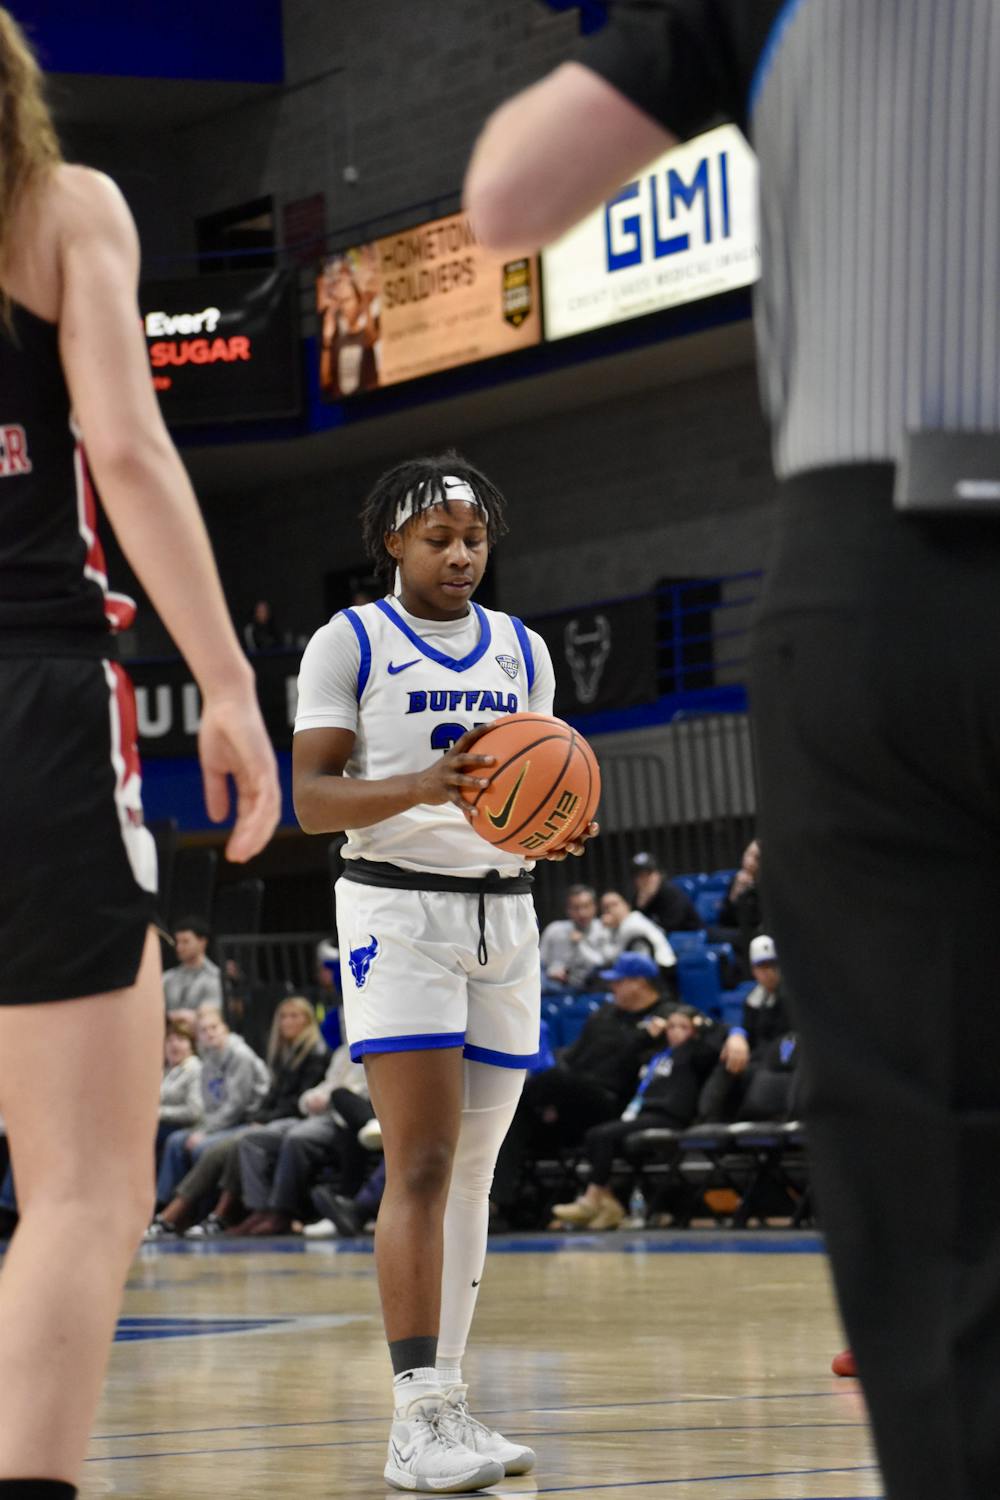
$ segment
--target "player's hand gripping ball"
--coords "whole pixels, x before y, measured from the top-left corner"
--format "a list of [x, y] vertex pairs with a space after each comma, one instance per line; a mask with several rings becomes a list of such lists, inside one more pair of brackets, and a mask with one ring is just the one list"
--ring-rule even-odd
[[601, 782], [597, 759], [585, 739], [560, 718], [526, 712], [502, 717], [475, 738], [474, 753], [495, 757], [486, 788], [461, 788], [462, 799], [477, 810], [471, 826], [494, 847], [532, 859], [544, 858], [586, 837], [600, 798]]

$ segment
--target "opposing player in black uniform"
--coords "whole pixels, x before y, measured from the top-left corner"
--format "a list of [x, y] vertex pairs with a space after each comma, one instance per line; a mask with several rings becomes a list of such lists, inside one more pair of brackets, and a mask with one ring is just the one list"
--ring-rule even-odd
[[226, 852], [244, 861], [265, 845], [277, 822], [280, 800], [274, 759], [255, 700], [252, 675], [234, 635], [193, 493], [161, 420], [150, 380], [136, 302], [139, 251], [130, 215], [112, 182], [88, 169], [62, 165], [31, 54], [10, 14], [0, 8], [0, 702], [0, 1106], [9, 1134], [21, 1218], [0, 1276], [0, 1497], [72, 1497], [96, 1406], [128, 1265], [150, 1216], [163, 1016], [157, 941], [151, 930], [156, 856], [142, 817], [132, 689], [116, 658], [114, 630], [132, 613], [131, 602], [110, 595], [96, 527], [95, 479], [116, 534], [197, 679], [204, 700], [199, 746], [209, 815], [220, 821], [228, 812], [227, 774], [235, 777], [239, 812]]

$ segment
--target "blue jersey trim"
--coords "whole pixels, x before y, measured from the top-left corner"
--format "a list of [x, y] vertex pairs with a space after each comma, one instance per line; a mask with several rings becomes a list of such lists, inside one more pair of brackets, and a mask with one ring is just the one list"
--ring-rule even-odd
[[350, 1045], [350, 1054], [352, 1061], [356, 1062], [366, 1055], [393, 1052], [404, 1052], [463, 1047], [466, 1034], [462, 1032], [447, 1034], [416, 1034], [408, 1036], [401, 1036], [366, 1039]]
[[466, 1043], [462, 1054], [471, 1061], [512, 1069], [526, 1069], [534, 1065], [539, 1052], [523, 1055], [493, 1050]]
[[764, 85], [773, 65], [787, 29], [804, 0], [785, 0], [783, 7], [775, 19], [770, 32], [759, 56], [749, 89], [747, 110], [748, 118], [752, 117]]
[[360, 658], [357, 687], [357, 698], [360, 702], [370, 675], [372, 656], [370, 640], [366, 628], [358, 615], [349, 607], [342, 612], [351, 625], [357, 638], [360, 650]]
[[439, 665], [456, 672], [463, 672], [480, 661], [491, 645], [491, 630], [488, 617], [483, 609], [473, 601], [472, 606], [480, 624], [480, 639], [473, 651], [460, 660], [454, 659], [430, 646], [401, 618], [385, 599], [374, 602], [383, 613], [423, 655]]
[[532, 691], [536, 675], [534, 657], [529, 635], [525, 626], [519, 618], [510, 616], [510, 620], [513, 627], [522, 651], [526, 671], [529, 693]]

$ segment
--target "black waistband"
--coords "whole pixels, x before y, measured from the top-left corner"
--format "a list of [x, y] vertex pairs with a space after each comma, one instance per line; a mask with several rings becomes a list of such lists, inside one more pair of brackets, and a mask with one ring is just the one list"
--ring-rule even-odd
[[64, 627], [0, 627], [0, 657], [44, 657], [118, 661], [121, 655], [118, 638], [108, 630]]
[[373, 861], [362, 858], [352, 858], [344, 861], [343, 877], [354, 883], [385, 888], [450, 892], [471, 895], [517, 895], [531, 892], [534, 877], [527, 871], [513, 876], [502, 876], [498, 870], [491, 870], [486, 876], [470, 878], [408, 870], [384, 861]]

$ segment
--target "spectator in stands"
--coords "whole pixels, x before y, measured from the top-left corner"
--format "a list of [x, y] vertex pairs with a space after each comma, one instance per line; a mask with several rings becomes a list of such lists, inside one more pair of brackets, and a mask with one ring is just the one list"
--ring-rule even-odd
[[332, 1184], [323, 1182], [314, 1187], [311, 1194], [313, 1210], [322, 1214], [321, 1218], [305, 1225], [303, 1232], [306, 1238], [354, 1237], [364, 1232], [367, 1224], [376, 1219], [385, 1185], [385, 1163], [383, 1159], [352, 1198], [338, 1194]]
[[676, 957], [663, 930], [647, 916], [633, 909], [625, 897], [618, 891], [605, 891], [600, 900], [601, 919], [605, 929], [604, 955], [606, 964], [612, 963], [623, 952], [644, 953], [656, 960], [661, 979], [673, 993], [675, 986]]
[[700, 930], [704, 924], [687, 894], [673, 884], [661, 868], [653, 854], [641, 851], [634, 856], [631, 863], [635, 910], [652, 920], [665, 932]]
[[159, 1118], [156, 1142], [156, 1157], [158, 1165], [167, 1136], [182, 1125], [192, 1129], [201, 1122], [205, 1110], [201, 1087], [202, 1063], [196, 1052], [196, 1032], [186, 1019], [169, 1016], [167, 1023], [164, 1047], [164, 1070], [161, 1082]]
[[[239, 1195], [250, 1214], [232, 1232], [250, 1236], [282, 1235], [290, 1232], [294, 1220], [305, 1215], [309, 1205], [308, 1190], [321, 1171], [328, 1172], [341, 1192], [352, 1195], [360, 1188], [364, 1174], [365, 1154], [357, 1139], [360, 1128], [373, 1118], [363, 1064], [352, 1062], [347, 1044], [333, 1052], [323, 1080], [303, 1093], [297, 1101], [297, 1117], [250, 1130], [237, 1144]], [[221, 1200], [214, 1213], [223, 1222], [232, 1209], [233, 1203]]]
[[206, 1149], [193, 1159], [191, 1168], [177, 1184], [176, 1190], [147, 1233], [147, 1240], [178, 1233], [194, 1218], [199, 1203], [222, 1185], [226, 1213], [238, 1203], [240, 1183], [237, 1150], [240, 1138], [253, 1128], [295, 1122], [300, 1094], [317, 1084], [325, 1071], [328, 1053], [320, 1035], [314, 1009], [308, 1000], [296, 995], [281, 1002], [273, 1016], [267, 1052], [270, 1081], [265, 1093], [232, 1129], [219, 1134]]
[[157, 1203], [165, 1205], [170, 1202], [182, 1177], [206, 1150], [247, 1122], [268, 1091], [270, 1078], [267, 1066], [238, 1035], [231, 1033], [219, 1009], [203, 1006], [198, 1015], [198, 1044], [202, 1064], [201, 1085], [205, 1114], [200, 1126], [192, 1132], [187, 1126], [174, 1131], [167, 1137], [157, 1181]]
[[180, 1012], [183, 1018], [193, 1023], [201, 1006], [221, 1008], [223, 1003], [222, 979], [219, 968], [206, 954], [211, 933], [208, 923], [201, 917], [192, 915], [180, 919], [175, 925], [173, 936], [179, 964], [164, 973], [163, 983], [167, 1015], [176, 1016]]
[[[586, 1191], [573, 1202], [555, 1205], [553, 1213], [557, 1222], [603, 1230], [619, 1228], [627, 1211], [610, 1187], [614, 1160], [630, 1135], [648, 1128], [684, 1129], [694, 1121], [702, 1086], [718, 1059], [722, 1028], [689, 1006], [676, 1006], [667, 1016], [653, 1015], [646, 1023], [651, 1035], [667, 1044], [649, 1060], [636, 1092], [619, 1118], [591, 1127], [584, 1136], [584, 1151], [592, 1169]], [[613, 983], [614, 969], [605, 976]]]
[[616, 1118], [634, 1092], [640, 1069], [659, 1045], [645, 1023], [655, 1016], [669, 1013], [661, 994], [660, 970], [655, 960], [644, 952], [622, 952], [608, 973], [614, 1003], [600, 1005], [589, 1017], [576, 1040], [562, 1054], [556, 1067], [529, 1074], [494, 1172], [492, 1199], [500, 1213], [506, 1215], [515, 1206], [523, 1162], [545, 1151], [579, 1144], [589, 1127]]
[[706, 1083], [699, 1109], [701, 1120], [714, 1123], [736, 1118], [747, 1090], [750, 1076], [747, 1071], [751, 1061], [758, 1061], [766, 1045], [790, 1031], [792, 1027], [787, 998], [783, 991], [777, 953], [773, 939], [763, 934], [752, 939], [749, 954], [755, 987], [747, 996], [743, 1007], [742, 1024], [731, 1029], [720, 1056], [719, 1064]]
[[251, 654], [280, 647], [284, 644], [284, 639], [274, 619], [270, 602], [262, 599], [255, 603], [251, 618], [243, 627], [243, 637], [246, 650]]
[[540, 942], [543, 993], [584, 992], [604, 959], [606, 930], [598, 917], [596, 892], [586, 885], [573, 885], [568, 889], [566, 903], [566, 918], [550, 922], [542, 932]]
[[740, 868], [735, 874], [710, 936], [713, 941], [729, 941], [740, 956], [742, 963], [746, 963], [751, 939], [761, 930], [762, 917], [759, 893], [760, 845], [758, 839], [753, 839], [744, 851]]

